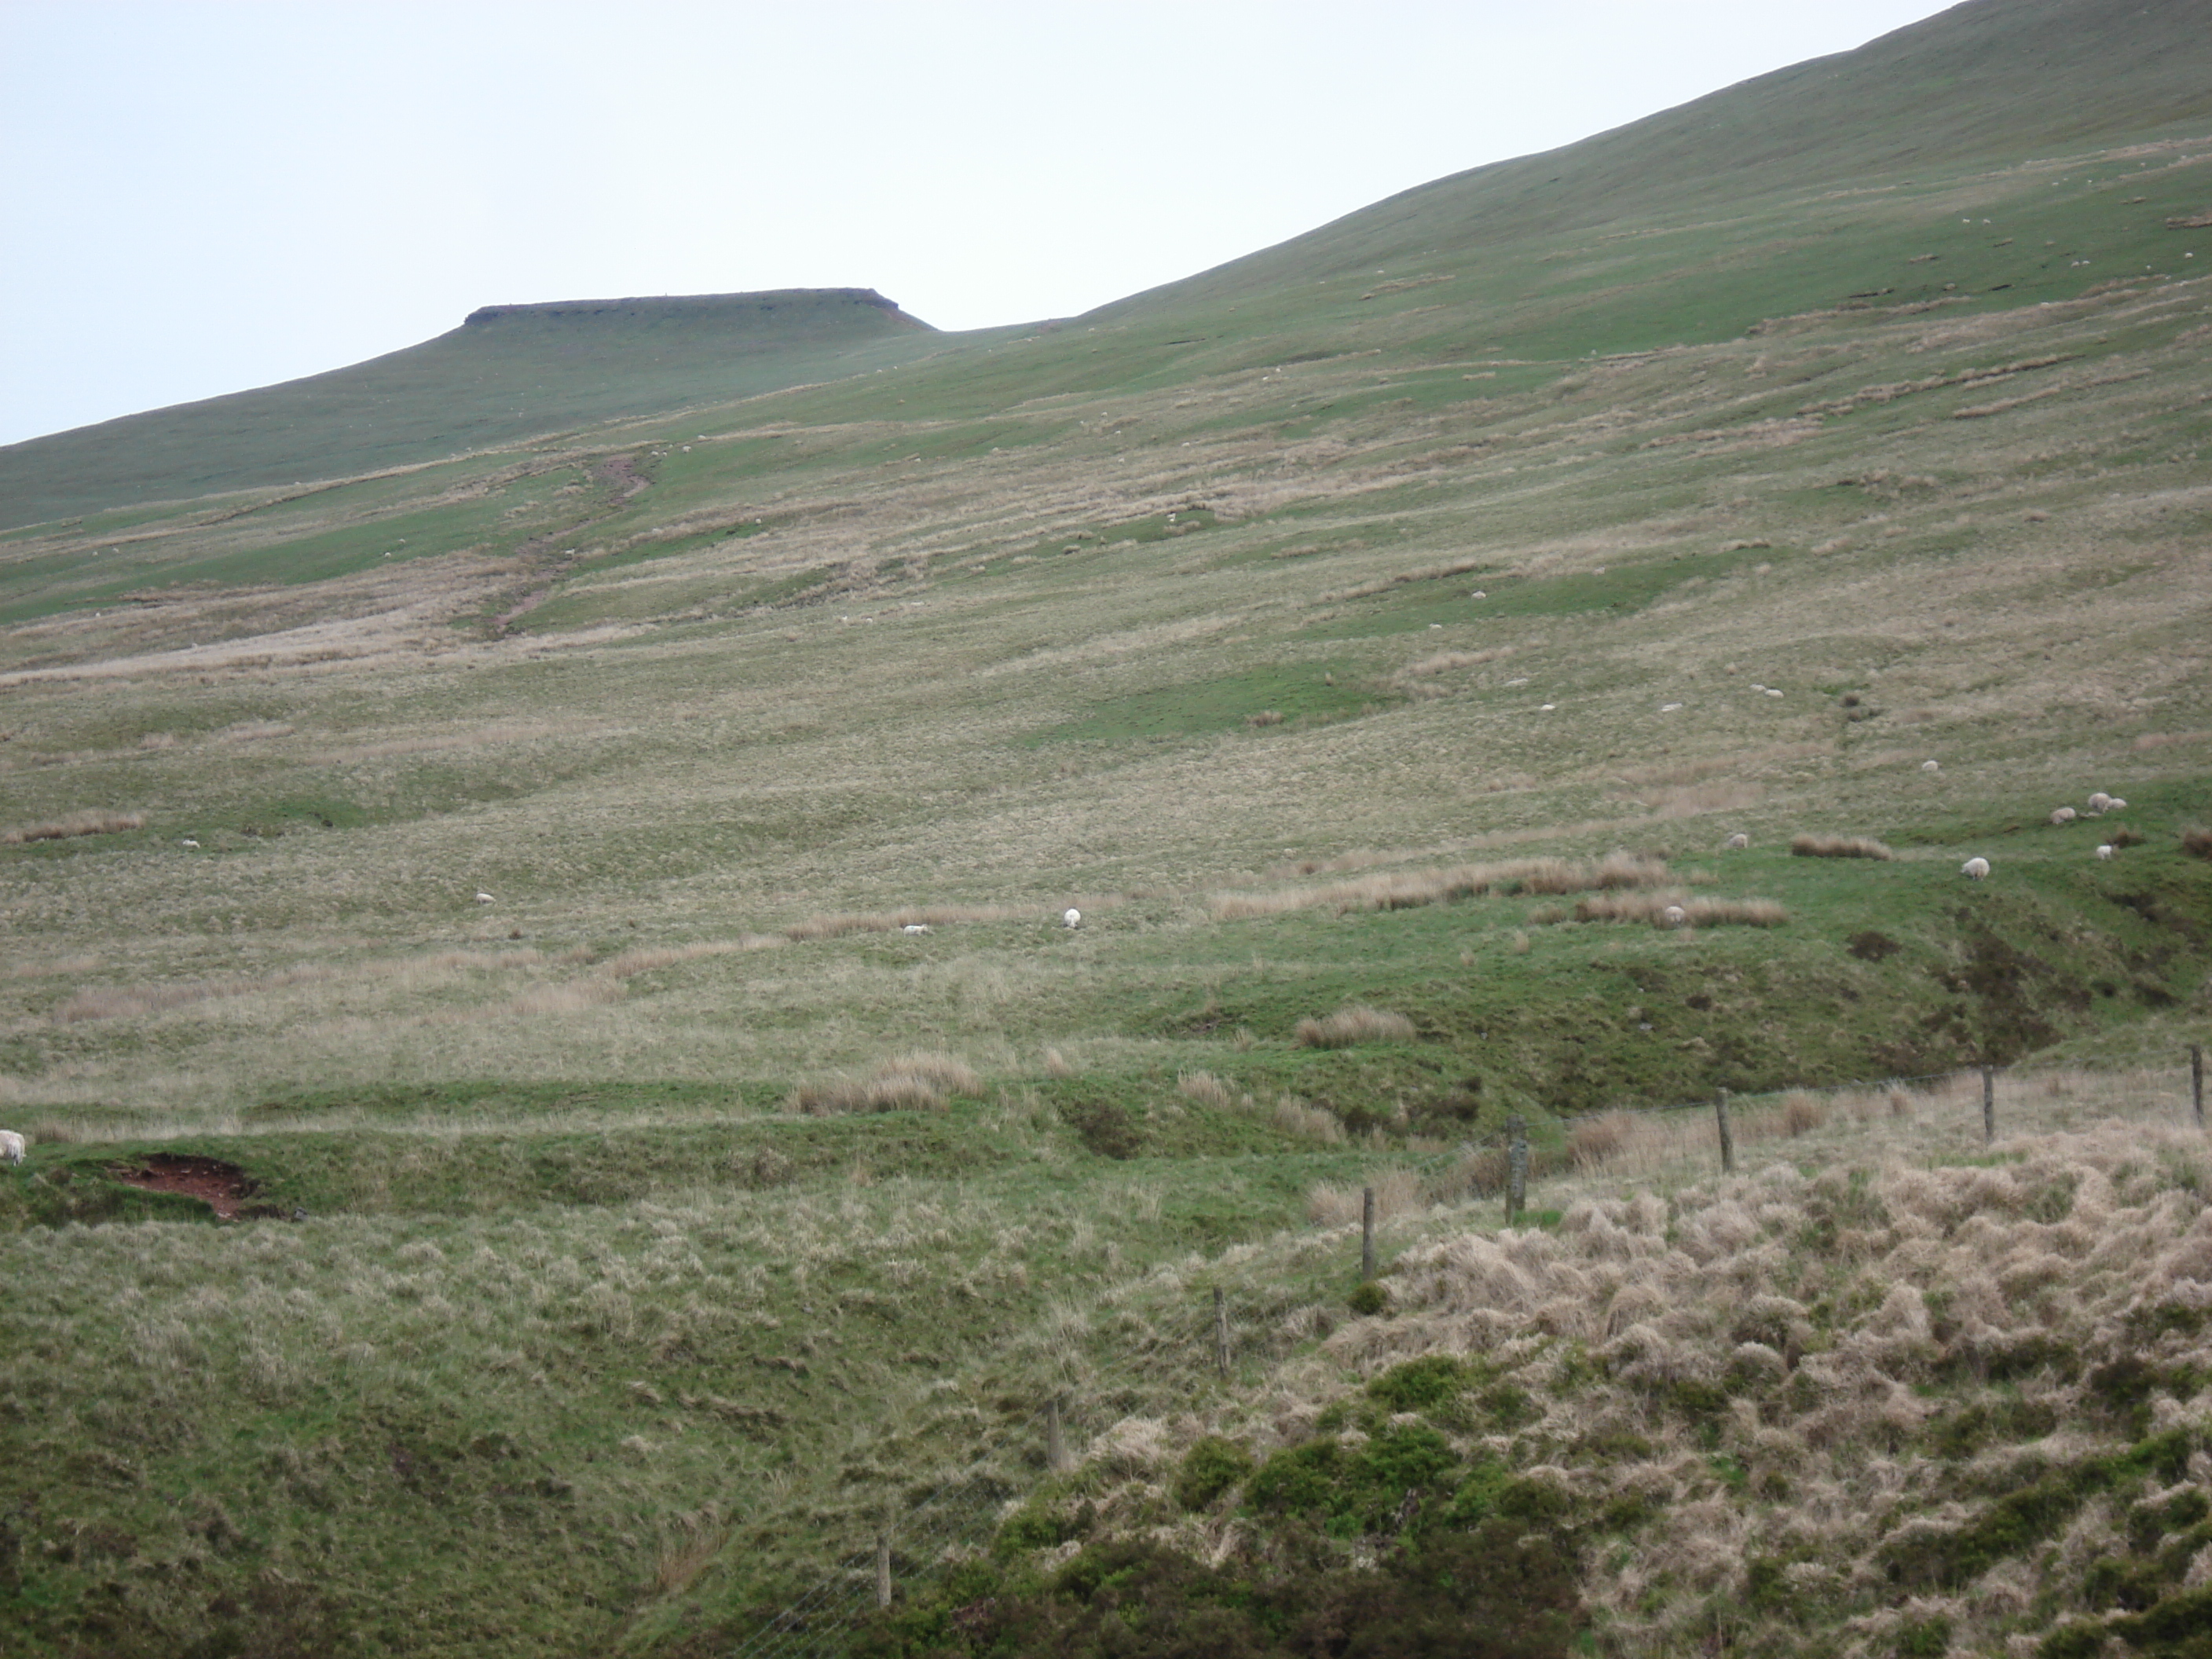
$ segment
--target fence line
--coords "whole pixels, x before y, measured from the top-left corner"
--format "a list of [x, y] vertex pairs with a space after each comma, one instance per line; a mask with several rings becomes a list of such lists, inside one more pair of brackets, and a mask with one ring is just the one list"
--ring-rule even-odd
[[[813, 1659], [830, 1653], [863, 1618], [883, 1604], [898, 1556], [916, 1565], [932, 1561], [998, 1522], [1011, 1483], [1000, 1461], [1042, 1437], [1047, 1478], [1065, 1473], [1067, 1395], [1059, 1391], [975, 1450], [964, 1468], [879, 1528], [869, 1547], [843, 1557], [815, 1589], [766, 1617], [753, 1636], [729, 1651], [727, 1659]], [[2086, 1066], [1980, 1065], [1908, 1076], [1735, 1094], [1724, 1089], [1708, 1100], [1605, 1109], [1559, 1120], [1566, 1130], [1611, 1118], [1662, 1118], [1689, 1112], [1714, 1111], [1723, 1173], [1734, 1171], [1733, 1112], [1750, 1121], [1795, 1096], [1882, 1093], [1978, 1081], [1984, 1144], [1997, 1138], [1996, 1085], [2093, 1073]], [[1525, 1126], [1516, 1115], [1505, 1130], [1416, 1160], [1395, 1159], [1389, 1167], [1414, 1176], [1447, 1166], [1462, 1166], [1480, 1152], [1504, 1151], [1510, 1159], [1504, 1181], [1509, 1224], [1522, 1214], [1532, 1176]], [[1211, 1343], [1216, 1374], [1224, 1385], [1231, 1378], [1231, 1304], [1218, 1285], [1211, 1287], [1211, 1310], [1193, 1316], [1193, 1344]], [[1377, 1191], [1371, 1183], [1363, 1188], [1359, 1279], [1364, 1284], [1376, 1270]], [[2203, 1048], [2190, 1047], [2186, 1097], [2197, 1127], [2204, 1127]], [[2160, 1069], [2139, 1066], [2121, 1069], [2140, 1073]], [[1468, 1197], [1480, 1196], [1471, 1182]]]

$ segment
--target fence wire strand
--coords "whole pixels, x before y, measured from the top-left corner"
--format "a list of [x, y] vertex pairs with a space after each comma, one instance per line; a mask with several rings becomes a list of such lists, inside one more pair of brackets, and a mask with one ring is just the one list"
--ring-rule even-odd
[[[911, 1570], [927, 1568], [994, 1523], [1011, 1499], [1001, 1489], [1014, 1484], [1004, 1470], [1046, 1435], [1047, 1407], [1009, 1425], [971, 1456], [962, 1471], [945, 1479], [884, 1528], [895, 1562], [902, 1555]], [[820, 1585], [766, 1618], [754, 1635], [728, 1651], [727, 1659], [812, 1659], [837, 1651], [852, 1629], [873, 1610], [878, 1595], [875, 1547], [843, 1557]], [[2013, 1085], [2047, 1078], [2082, 1076], [2081, 1066], [1960, 1066], [1931, 1073], [1728, 1094], [1729, 1109], [1749, 1115], [1772, 1109], [1794, 1095], [1836, 1097], [1911, 1090], [1931, 1095], [1987, 1078]], [[1380, 1154], [1363, 1180], [1395, 1170], [1418, 1176], [1463, 1164], [1480, 1152], [1507, 1151], [1516, 1137], [1499, 1131], [1413, 1160]], [[1678, 1103], [1617, 1107], [1553, 1120], [1571, 1135], [1576, 1126], [1612, 1117], [1654, 1118], [1715, 1110], [1716, 1097]], [[1193, 1316], [1190, 1340], [1211, 1351], [1216, 1327], [1210, 1303]], [[2117, 1067], [2112, 1075], [2163, 1072], [2166, 1066]], [[2190, 1102], [2191, 1067], [2185, 1061], [2180, 1101]], [[1224, 1309], [1231, 1316], [1249, 1304], [1231, 1297]], [[1062, 1431], [1077, 1426], [1063, 1401]]]

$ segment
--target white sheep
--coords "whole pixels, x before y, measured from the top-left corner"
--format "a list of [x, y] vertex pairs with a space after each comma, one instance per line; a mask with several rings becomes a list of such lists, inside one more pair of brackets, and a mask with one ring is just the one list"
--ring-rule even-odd
[[1082, 919], [1080, 911], [1074, 908], [1070, 908], [1065, 911], [1062, 919], [1063, 926], [1070, 930], [1079, 927]]
[[902, 932], [908, 935], [929, 934], [933, 931], [927, 924], [911, 923], [903, 926]]
[[495, 902], [494, 897], [487, 892], [480, 890], [475, 894], [475, 902], [480, 904], [489, 904]]
[[198, 849], [201, 845], [196, 839], [190, 837], [181, 838], [180, 843], [181, 847], [187, 849]]
[[1969, 859], [1961, 866], [1961, 873], [1972, 879], [1979, 880], [1985, 878], [1990, 873], [1990, 865], [1985, 858], [1977, 856]]
[[1679, 905], [1668, 905], [1662, 915], [1666, 926], [1671, 928], [1679, 928], [1686, 924], [1687, 919], [1686, 908]]
[[24, 1136], [18, 1132], [0, 1130], [0, 1157], [3, 1157], [11, 1166], [20, 1166], [26, 1156], [26, 1143]]
[[1928, 759], [1922, 763], [1921, 769], [1923, 773], [1932, 774], [1940, 772], [1941, 769], [1938, 762], [1933, 759]]
[[2074, 808], [2068, 806], [2063, 806], [2055, 810], [2050, 814], [2049, 822], [2054, 825], [2063, 825], [2075, 821], [2078, 815]]
[[2110, 861], [2115, 855], [2116, 849], [2112, 844], [2100, 844], [2095, 850], [2095, 857], [2101, 861]]
[[1750, 845], [1747, 835], [1741, 831], [1729, 836], [1724, 844], [1724, 850], [1747, 850]]
[[2117, 811], [2125, 810], [2129, 805], [2124, 798], [2112, 797], [2108, 801], [2106, 811]]
[[2101, 815], [2111, 809], [2112, 803], [2112, 797], [2104, 791], [2098, 791], [2088, 796], [2087, 807], [2092, 815]]

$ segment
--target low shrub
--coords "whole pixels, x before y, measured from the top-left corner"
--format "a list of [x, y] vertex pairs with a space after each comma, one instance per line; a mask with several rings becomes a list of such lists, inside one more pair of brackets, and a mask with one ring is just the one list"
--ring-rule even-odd
[[1243, 1446], [1219, 1436], [1206, 1436], [1194, 1443], [1182, 1459], [1174, 1486], [1174, 1496], [1183, 1510], [1194, 1511], [1206, 1508], [1225, 1492], [1248, 1478], [1257, 1465]]

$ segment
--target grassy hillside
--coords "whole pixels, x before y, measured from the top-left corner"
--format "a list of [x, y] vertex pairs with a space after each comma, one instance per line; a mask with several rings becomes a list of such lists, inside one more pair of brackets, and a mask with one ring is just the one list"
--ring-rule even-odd
[[32, 524], [150, 501], [176, 501], [212, 494], [406, 466], [634, 414], [718, 402], [816, 380], [868, 372], [932, 349], [934, 332], [869, 290], [795, 290], [769, 293], [483, 307], [453, 331], [401, 351], [304, 380], [133, 416], [0, 448], [0, 526]]
[[[0, 1651], [726, 1653], [799, 1595], [824, 1595], [772, 1643], [842, 1642], [890, 1524], [902, 1605], [859, 1641], [896, 1652], [1036, 1652], [1179, 1629], [1265, 1653], [1346, 1626], [1490, 1620], [1497, 1587], [1468, 1564], [1511, 1529], [1534, 1598], [1518, 1652], [2084, 1650], [2086, 1619], [2154, 1653], [2193, 1617], [2202, 1367], [2191, 1318], [2203, 1156], [2178, 1066], [2212, 1034], [2211, 230], [2196, 229], [2212, 124], [1958, 154], [1953, 171], [1810, 173], [1717, 220], [1705, 176], [1653, 179], [1633, 216], [1520, 235], [1483, 263], [1180, 293], [852, 375], [398, 467], [0, 534], [0, 1118], [33, 1144], [1, 1187]], [[1537, 1215], [1501, 1233], [1502, 1134], [1530, 1126]], [[2155, 8], [2068, 61], [2191, 52]], [[1354, 1309], [1359, 1188], [1383, 1194], [1385, 1276]], [[1708, 1104], [1735, 1091], [1745, 1173], [1717, 1181]], [[1954, 1073], [2002, 1065], [1995, 1147]], [[1233, 1315], [1231, 1376], [1214, 1374], [1212, 1291]], [[1049, 1469], [1040, 1414], [1061, 1407], [1070, 1466]]]

